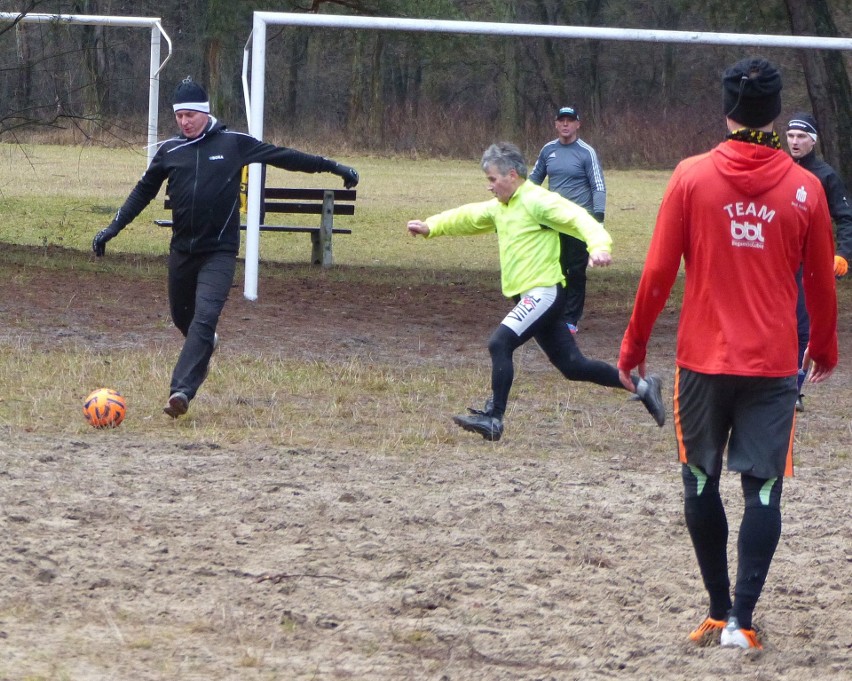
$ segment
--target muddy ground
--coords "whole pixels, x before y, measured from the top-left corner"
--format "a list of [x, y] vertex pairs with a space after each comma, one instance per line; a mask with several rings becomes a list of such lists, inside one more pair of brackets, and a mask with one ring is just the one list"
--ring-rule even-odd
[[[797, 476], [784, 486], [784, 533], [755, 619], [766, 645], [762, 652], [693, 647], [684, 639], [705, 614], [705, 598], [682, 517], [679, 469], [674, 461], [673, 430], [616, 418], [606, 447], [586, 448], [587, 436], [544, 427], [535, 448], [462, 436], [454, 446], [427, 446], [418, 455], [271, 447], [246, 441], [239, 444], [127, 434], [116, 449], [115, 438], [73, 437], [4, 429], [0, 437], [0, 680], [5, 681], [329, 679], [464, 681], [526, 679], [715, 679], [804, 680], [852, 678], [852, 478], [849, 461], [852, 401], [849, 370], [841, 365], [829, 388], [814, 390], [800, 421]], [[477, 365], [485, 361], [484, 337], [506, 306], [499, 296], [457, 284], [452, 306], [439, 298], [383, 287], [356, 291], [327, 277], [304, 278], [279, 289], [267, 282], [259, 303], [247, 303], [236, 290], [223, 316], [221, 331], [255, 339], [254, 352], [306, 356], [328, 347], [327, 359], [366, 351], [393, 364]], [[111, 344], [159, 343], [177, 333], [160, 322], [166, 310], [162, 281], [112, 282], [111, 300], [94, 306], [69, 299], [68, 289], [95, 273], [51, 272], [38, 287], [0, 287], [1, 343], [62, 343], [85, 334], [102, 338], [105, 313], [111, 314]], [[624, 318], [596, 316], [591, 310], [580, 334], [582, 348], [611, 347], [623, 332]], [[729, 511], [732, 557], [741, 506], [738, 478], [726, 475], [722, 487]], [[670, 386], [674, 320], [662, 321], [656, 360]], [[315, 300], [298, 324], [281, 321], [294, 301]], [[286, 346], [268, 332], [272, 320], [289, 325]], [[842, 353], [851, 351], [847, 316]]]

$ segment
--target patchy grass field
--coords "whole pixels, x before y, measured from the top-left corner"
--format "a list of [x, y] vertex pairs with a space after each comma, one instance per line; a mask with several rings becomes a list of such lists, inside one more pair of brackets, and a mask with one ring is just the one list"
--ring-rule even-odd
[[[784, 486], [784, 534], [755, 618], [767, 644], [761, 653], [690, 647], [683, 639], [704, 615], [705, 600], [680, 509], [681, 489], [671, 423], [660, 430], [627, 394], [561, 380], [533, 344], [520, 350], [505, 439], [492, 444], [456, 429], [448, 418], [486, 396], [489, 364], [484, 342], [507, 307], [498, 290], [495, 244], [487, 238], [423, 241], [404, 236], [404, 221], [464, 201], [488, 198], [476, 164], [349, 159], [364, 175], [352, 236], [336, 241], [337, 267], [325, 271], [307, 266], [307, 237], [263, 258], [259, 301], [244, 300], [239, 278], [219, 326], [223, 341], [204, 387], [187, 417], [174, 422], [160, 413], [181, 339], [168, 321], [165, 287], [165, 237], [144, 216], [111, 244], [105, 259], [95, 260], [85, 249], [140, 173], [145, 157], [113, 160], [127, 153], [89, 150], [30, 149], [39, 180], [31, 187], [13, 178], [31, 176], [17, 149], [3, 148], [0, 201], [8, 218], [0, 228], [0, 385], [0, 584], [0, 679], [6, 681], [368, 679], [808, 679], [845, 679], [852, 673], [850, 465], [852, 378], [845, 362], [829, 382], [809, 390], [796, 432], [797, 476]], [[614, 362], [665, 174], [613, 174], [608, 222], [618, 243], [616, 267], [591, 273], [589, 307], [578, 342], [587, 354]], [[129, 400], [128, 420], [114, 431], [92, 431], [81, 417], [82, 397], [100, 384], [118, 388]], [[671, 388], [677, 297], [659, 322], [649, 362]], [[841, 282], [841, 353], [849, 357], [852, 296]], [[722, 486], [735, 530], [741, 507], [738, 478], [726, 475]], [[85, 177], [105, 163], [116, 172], [100, 173], [100, 189]]]

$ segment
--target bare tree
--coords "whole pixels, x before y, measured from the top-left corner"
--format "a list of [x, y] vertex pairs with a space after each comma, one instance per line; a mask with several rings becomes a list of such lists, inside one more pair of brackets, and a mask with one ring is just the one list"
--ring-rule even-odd
[[[813, 108], [813, 113], [818, 122], [823, 154], [828, 162], [845, 178], [852, 178], [852, 92], [842, 52], [834, 50], [800, 50], [800, 58], [806, 78], [808, 92]], [[827, 0], [812, 0], [805, 2], [798, 0], [785, 0], [792, 33], [796, 35], [814, 35], [835, 38], [838, 34]]]

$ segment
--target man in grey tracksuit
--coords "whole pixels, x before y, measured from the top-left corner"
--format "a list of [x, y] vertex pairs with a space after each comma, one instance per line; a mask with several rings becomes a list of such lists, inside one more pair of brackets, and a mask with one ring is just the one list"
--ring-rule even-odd
[[[557, 111], [555, 126], [559, 138], [547, 143], [542, 149], [529, 178], [533, 183], [541, 185], [547, 176], [548, 188], [584, 208], [600, 223], [604, 222], [606, 202], [606, 191], [603, 172], [594, 149], [577, 136], [581, 123], [577, 107], [562, 107]], [[563, 320], [571, 331], [575, 334], [584, 308], [586, 284], [586, 272], [589, 254], [583, 242], [568, 235], [560, 235], [561, 247], [561, 262], [567, 284], [567, 296]]]

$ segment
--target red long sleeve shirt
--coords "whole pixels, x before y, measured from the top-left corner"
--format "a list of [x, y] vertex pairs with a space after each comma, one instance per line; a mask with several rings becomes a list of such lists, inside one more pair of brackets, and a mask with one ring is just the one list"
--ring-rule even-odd
[[683, 258], [686, 273], [684, 297], [679, 324], [676, 361], [680, 367], [703, 373], [774, 377], [791, 375], [797, 372], [796, 272], [803, 263], [806, 302], [811, 321], [810, 353], [813, 359], [831, 369], [837, 364], [837, 308], [833, 264], [833, 235], [825, 194], [817, 178], [795, 165], [785, 152], [746, 142], [725, 141], [710, 152], [684, 160], [677, 166], [663, 198], [628, 328], [623, 338], [618, 366], [630, 370], [644, 360], [651, 330], [668, 297]]

